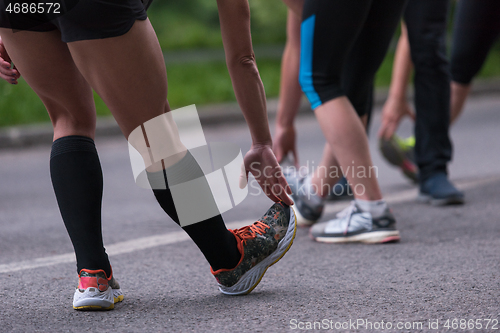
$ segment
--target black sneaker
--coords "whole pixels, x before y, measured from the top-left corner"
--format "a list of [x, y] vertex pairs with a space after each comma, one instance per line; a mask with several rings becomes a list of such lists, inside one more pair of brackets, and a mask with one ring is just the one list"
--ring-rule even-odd
[[326, 200], [331, 201], [352, 200], [353, 198], [353, 192], [346, 178], [342, 177], [333, 187], [331, 191], [327, 197]]
[[444, 173], [439, 173], [432, 176], [422, 183], [420, 185], [420, 192], [417, 201], [424, 203], [429, 203], [435, 206], [453, 205], [464, 204], [464, 194], [455, 188], [455, 186], [449, 181], [448, 176]]
[[290, 173], [284, 173], [285, 177], [292, 191], [291, 197], [294, 202], [294, 209], [297, 220], [297, 225], [302, 227], [311, 225], [317, 222], [321, 218], [324, 207], [324, 202], [318, 197], [309, 193], [305, 190], [304, 183], [307, 177], [301, 177], [298, 175]]

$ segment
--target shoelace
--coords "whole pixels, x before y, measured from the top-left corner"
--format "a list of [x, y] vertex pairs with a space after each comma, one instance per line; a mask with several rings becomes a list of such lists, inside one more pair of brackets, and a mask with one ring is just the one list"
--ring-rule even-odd
[[353, 214], [353, 213], [356, 209], [355, 201], [351, 201], [350, 205], [341, 211], [342, 212], [337, 213], [337, 217], [340, 219], [344, 219], [344, 218], [348, 217], [346, 227], [344, 231], [344, 235], [346, 235], [348, 231], [348, 229], [350, 225], [351, 218]]
[[270, 227], [262, 222], [259, 221], [255, 222], [251, 225], [236, 229], [232, 231], [241, 238], [245, 245], [247, 240], [253, 239], [259, 234], [261, 235], [265, 233], [265, 230], [270, 228]]

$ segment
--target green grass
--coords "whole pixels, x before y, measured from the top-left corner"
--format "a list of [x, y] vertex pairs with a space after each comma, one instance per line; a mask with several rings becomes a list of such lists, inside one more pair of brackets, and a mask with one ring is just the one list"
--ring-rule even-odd
[[[147, 13], [156, 31], [161, 47], [165, 51], [222, 47], [216, 1], [211, 0], [191, 0], [187, 1], [154, 1]], [[169, 100], [172, 107], [176, 108], [192, 104], [201, 105], [235, 100], [230, 79], [224, 61], [215, 62], [172, 64], [167, 65], [169, 84]], [[24, 80], [20, 78], [18, 86], [13, 86], [0, 79], [0, 126], [7, 126], [43, 122], [48, 122], [49, 118], [42, 103], [29, 87]], [[251, 11], [252, 37], [255, 46], [268, 44], [283, 45], [286, 38], [286, 8], [281, 1], [254, 0], [250, 2]], [[276, 97], [279, 93], [280, 59], [258, 59], [258, 65], [268, 97]], [[479, 76], [483, 78], [500, 76], [500, 44], [491, 53]], [[393, 54], [388, 54], [377, 75], [375, 85], [378, 87], [390, 85]], [[96, 96], [97, 115], [110, 115], [109, 111], [100, 98]]]
[[[215, 0], [189, 0], [187, 1], [154, 1], [148, 12], [148, 16], [156, 32], [161, 46], [164, 51], [171, 50], [208, 48], [218, 48], [222, 47], [217, 4]], [[287, 10], [285, 5], [280, 1], [258, 0], [250, 0], [252, 37], [254, 44], [284, 44], [286, 40], [286, 24]]]
[[500, 45], [496, 45], [498, 46], [491, 51], [490, 51], [489, 55], [485, 63], [478, 76], [481, 78], [488, 78], [500, 76]]
[[[50, 122], [50, 119], [43, 104], [36, 94], [32, 90], [22, 78], [19, 81], [18, 85], [12, 85], [2, 80], [0, 83], [0, 127], [16, 125]], [[95, 99], [98, 116], [110, 115], [109, 111], [102, 100], [97, 95]]]
[[[191, 64], [189, 65], [183, 64], [167, 65], [167, 73], [169, 84], [168, 98], [172, 108], [176, 108], [192, 104], [202, 105], [202, 104], [223, 102], [230, 101], [235, 101], [235, 98], [230, 79], [226, 66], [224, 62], [214, 62], [210, 63]], [[279, 89], [280, 60], [263, 60], [257, 62], [265, 88], [267, 96], [272, 97], [278, 95]]]
[[[177, 108], [192, 104], [198, 105], [231, 101], [236, 101], [225, 62], [210, 62], [208, 63], [180, 64], [168, 65], [167, 70], [169, 84], [168, 89], [169, 102], [172, 108]], [[19, 79], [19, 85], [13, 86], [1, 80], [0, 85], [0, 127], [5, 126], [45, 122], [50, 120], [43, 104], [23, 79]], [[279, 91], [280, 60], [264, 60], [259, 62], [259, 68], [268, 96], [277, 96]], [[101, 99], [95, 94], [97, 114], [103, 116], [111, 114]]]
[[163, 50], [174, 50], [196, 48], [213, 48], [222, 46], [222, 40], [219, 27], [212, 25], [208, 25], [198, 20], [187, 14], [173, 12], [166, 10], [148, 11], [149, 18], [154, 28], [161, 46]]
[[2, 80], [0, 83], [0, 126], [5, 126], [30, 123], [47, 122], [49, 118], [44, 106], [37, 96], [26, 83], [23, 79], [20, 79], [18, 85], [12, 85]]
[[375, 86], [378, 87], [387, 87], [389, 86], [391, 81], [392, 67], [393, 63], [394, 55], [393, 53], [389, 53], [384, 60], [378, 71], [376, 75], [375, 82]]
[[[230, 78], [224, 62], [209, 62], [205, 63], [173, 64], [167, 65], [167, 71], [169, 83], [169, 100], [173, 109], [192, 104], [200, 105], [230, 101], [235, 101]], [[7, 126], [43, 122], [48, 122], [49, 118], [42, 103], [32, 91], [25, 81], [21, 79], [16, 87], [2, 80], [0, 84], [0, 126]], [[279, 92], [280, 64], [280, 59], [264, 59], [257, 62], [268, 97], [277, 97]], [[479, 75], [480, 78], [496, 77], [500, 76], [500, 56], [499, 52], [492, 51]], [[393, 55], [389, 53], [376, 76], [376, 87], [387, 87], [390, 83]], [[109, 111], [100, 98], [96, 96], [97, 115], [110, 115]]]

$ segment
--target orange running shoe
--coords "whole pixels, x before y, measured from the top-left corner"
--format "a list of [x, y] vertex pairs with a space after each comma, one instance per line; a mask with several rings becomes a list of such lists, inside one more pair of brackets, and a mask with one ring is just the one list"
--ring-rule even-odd
[[250, 293], [259, 283], [268, 268], [280, 260], [292, 245], [296, 230], [296, 220], [294, 212], [292, 208], [280, 202], [273, 205], [264, 215], [261, 219], [251, 225], [239, 229], [231, 230], [237, 240], [239, 250], [241, 254], [241, 258], [237, 266], [232, 269], [220, 269], [214, 272], [211, 268], [212, 273], [218, 281], [219, 289], [223, 294], [230, 295], [244, 295]]

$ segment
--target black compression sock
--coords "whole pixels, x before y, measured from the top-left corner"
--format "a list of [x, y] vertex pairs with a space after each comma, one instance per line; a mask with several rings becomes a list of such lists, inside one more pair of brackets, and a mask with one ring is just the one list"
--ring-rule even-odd
[[76, 255], [78, 273], [83, 268], [92, 270], [103, 269], [109, 277], [111, 273], [110, 264], [103, 245], [101, 226], [101, 209], [103, 185], [102, 171], [97, 152], [93, 140], [87, 137], [79, 136], [69, 136], [60, 138], [53, 143], [50, 162], [50, 168], [52, 183], [63, 220], [73, 245]]
[[[227, 230], [221, 215], [216, 216], [203, 221], [183, 227], [186, 232], [199, 248], [211, 266], [214, 271], [222, 268], [231, 269], [235, 267], [241, 258], [237, 245], [235, 236]], [[170, 181], [171, 186], [181, 183], [186, 180], [191, 180], [203, 176], [203, 172], [192, 155], [188, 152], [184, 158], [172, 167], [168, 168], [166, 172]], [[156, 198], [160, 205], [169, 216], [178, 224], [180, 224], [171, 193], [166, 180], [164, 171], [153, 173], [148, 173], [148, 177], [151, 184], [163, 184], [163, 189], [154, 189], [153, 191]]]

